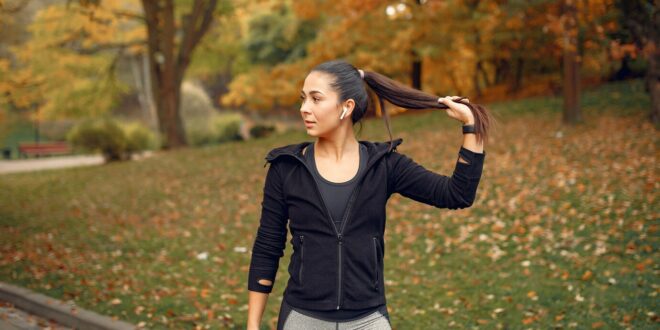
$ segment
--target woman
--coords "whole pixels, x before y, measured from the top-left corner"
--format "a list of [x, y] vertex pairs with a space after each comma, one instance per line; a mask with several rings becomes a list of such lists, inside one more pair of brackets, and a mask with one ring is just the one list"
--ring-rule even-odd
[[[248, 279], [249, 300], [248, 309], [248, 329], [258, 329], [286, 243], [288, 222], [293, 252], [288, 270], [290, 275], [280, 309], [277, 329], [391, 329], [386, 303], [383, 273], [385, 211], [387, 199], [394, 193], [440, 208], [458, 209], [472, 206], [481, 175], [485, 153], [483, 145], [492, 118], [485, 108], [472, 104], [466, 99], [446, 96], [439, 98], [408, 87], [377, 73], [359, 70], [346, 62], [339, 60], [322, 63], [313, 69], [306, 78], [301, 93], [301, 115], [309, 135], [316, 137], [316, 142], [305, 142], [274, 148], [267, 153], [265, 166], [270, 163], [265, 182], [260, 224], [253, 247]], [[446, 109], [449, 116], [463, 123], [464, 137], [453, 175], [449, 177], [427, 170], [396, 150], [402, 139], [393, 140], [383, 99], [407, 109]], [[357, 141], [352, 127], [362, 119], [370, 104], [365, 82], [378, 96], [390, 137], [390, 142]]]

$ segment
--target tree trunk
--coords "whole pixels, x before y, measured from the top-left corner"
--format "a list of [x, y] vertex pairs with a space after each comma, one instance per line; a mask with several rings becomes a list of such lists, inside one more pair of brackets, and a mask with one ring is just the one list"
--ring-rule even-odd
[[421, 82], [422, 76], [421, 78], [422, 72], [421, 74], [422, 65], [421, 61], [414, 50], [413, 49], [412, 54], [413, 58], [411, 76], [412, 87], [416, 89], [421, 90], [422, 85]]
[[525, 62], [523, 57], [518, 57], [516, 60], [516, 67], [513, 78], [511, 88], [511, 92], [518, 92], [521, 88], [523, 82], [524, 74], [523, 76], [524, 70], [524, 66]]
[[[422, 65], [421, 58], [417, 52], [413, 48], [411, 51], [412, 58], [413, 60], [411, 70], [411, 81], [412, 87], [416, 89], [421, 90], [422, 86]], [[422, 0], [416, 0], [416, 4], [420, 7], [423, 5]], [[423, 39], [423, 35], [419, 37]]]
[[176, 26], [174, 16], [174, 7], [173, 0], [142, 0], [148, 35], [149, 60], [151, 88], [158, 116], [159, 130], [164, 138], [163, 149], [170, 149], [182, 147], [187, 145], [183, 124], [180, 114], [181, 86], [185, 72], [190, 63], [192, 52], [208, 29], [218, 0], [195, 0], [190, 13], [185, 15], [181, 24], [182, 36], [178, 51], [175, 44]]
[[476, 49], [477, 59], [475, 70], [473, 77], [473, 83], [475, 91], [475, 97], [482, 97], [482, 91], [479, 82], [479, 75], [481, 70], [482, 62], [480, 58], [479, 50], [480, 46], [480, 34], [478, 29], [474, 29], [473, 33], [475, 37], [475, 41], [474, 48]]
[[649, 37], [648, 42], [650, 47], [649, 48], [651, 52], [648, 57], [649, 67], [647, 71], [646, 80], [647, 88], [649, 92], [651, 101], [651, 106], [649, 118], [656, 130], [660, 130], [660, 50], [658, 40], [660, 36], [660, 14], [658, 7], [655, 7], [650, 16], [649, 32]]
[[509, 75], [510, 71], [510, 60], [508, 59], [500, 58], [496, 58], [494, 61], [495, 71], [494, 77], [495, 76], [493, 83], [495, 85], [505, 82], [507, 76]]
[[656, 130], [660, 129], [660, 50], [656, 41], [657, 39], [651, 38], [652, 47], [653, 53], [649, 57], [649, 66], [646, 79], [647, 88], [649, 92], [651, 101], [651, 107], [649, 117], [650, 120], [653, 124]]
[[564, 96], [563, 113], [563, 122], [567, 124], [575, 124], [582, 121], [582, 117], [581, 110], [579, 106], [579, 69], [577, 39], [577, 18], [575, 5], [572, 0], [566, 0], [563, 7], [565, 23], [563, 31], [564, 48], [563, 51], [563, 92]]
[[474, 71], [473, 79], [473, 83], [475, 91], [475, 97], [481, 97], [482, 95], [482, 91], [479, 82], [479, 77], [482, 67], [482, 61], [478, 60], [476, 64], [475, 73]]

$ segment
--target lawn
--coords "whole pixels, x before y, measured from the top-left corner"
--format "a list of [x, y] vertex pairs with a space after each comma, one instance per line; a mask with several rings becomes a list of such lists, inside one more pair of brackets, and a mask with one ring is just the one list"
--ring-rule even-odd
[[[388, 204], [385, 265], [386, 292], [393, 329], [486, 328], [519, 329], [658, 328], [659, 257], [658, 226], [658, 132], [645, 120], [649, 102], [640, 80], [615, 83], [584, 91], [581, 100], [586, 123], [573, 127], [561, 126], [561, 98], [543, 97], [489, 105], [500, 122], [485, 148], [487, 155], [475, 205], [463, 210], [438, 209], [394, 194]], [[150, 328], [195, 329], [244, 329], [247, 315], [247, 271], [258, 224], [265, 175], [264, 156], [273, 147], [312, 139], [303, 130], [265, 139], [163, 153], [140, 161], [89, 167], [0, 176], [0, 279], [64, 300], [74, 300], [79, 306]], [[398, 149], [428, 169], [450, 176], [462, 141], [460, 123], [448, 117], [442, 109], [392, 117], [393, 135], [405, 139]], [[288, 243], [262, 323], [262, 329], [274, 328], [284, 288], [291, 249]], [[389, 137], [382, 119], [367, 120], [359, 139], [386, 141]]]

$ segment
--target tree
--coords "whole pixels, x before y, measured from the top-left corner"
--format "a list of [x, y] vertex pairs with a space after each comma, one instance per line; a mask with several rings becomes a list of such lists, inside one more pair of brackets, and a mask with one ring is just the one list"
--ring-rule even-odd
[[[164, 140], [163, 147], [167, 149], [186, 145], [185, 134], [179, 113], [181, 84], [192, 57], [194, 50], [211, 25], [218, 0], [180, 0], [177, 7], [191, 8], [188, 12], [180, 9], [175, 13], [174, 0], [142, 1], [144, 16], [135, 7], [140, 6], [138, 0], [125, 2], [93, 0], [80, 0], [46, 7], [40, 11], [30, 29], [32, 33], [30, 40], [13, 51], [18, 63], [15, 68], [10, 68], [8, 62], [0, 59], [0, 71], [12, 70], [12, 74], [0, 78], [0, 91], [7, 90], [0, 100], [20, 108], [36, 108], [35, 113], [44, 118], [100, 115], [113, 107], [120, 93], [127, 91], [126, 86], [118, 83], [115, 77], [116, 65], [120, 57], [128, 51], [139, 54], [147, 46], [151, 92], [155, 101], [159, 127]], [[174, 20], [178, 12], [183, 12], [179, 21]], [[230, 7], [220, 7], [226, 11]]]
[[577, 39], [578, 29], [576, 7], [572, 0], [566, 0], [562, 8], [564, 21], [563, 38], [563, 70], [564, 74], [563, 79], [563, 92], [564, 96], [563, 111], [563, 122], [571, 124], [583, 121], [579, 103], [579, 76], [578, 48]]
[[619, 21], [622, 28], [611, 36], [625, 43], [632, 43], [635, 47], [635, 53], [641, 53], [648, 61], [648, 68], [646, 72], [645, 83], [646, 87], [651, 99], [651, 107], [648, 118], [654, 125], [656, 129], [660, 129], [660, 45], [658, 41], [660, 37], [660, 14], [657, 1], [649, 0], [617, 0], [616, 5], [620, 12]]
[[156, 105], [160, 131], [164, 138], [164, 149], [178, 148], [186, 145], [185, 134], [180, 114], [181, 86], [184, 75], [190, 63], [193, 51], [209, 28], [213, 19], [213, 14], [217, 4], [217, 0], [195, 0], [189, 13], [185, 15], [180, 23], [182, 35], [179, 45], [177, 47], [175, 40], [177, 33], [174, 11], [175, 10], [173, 0], [163, 0], [159, 1], [147, 0], [142, 0], [147, 28], [147, 38], [152, 92]]

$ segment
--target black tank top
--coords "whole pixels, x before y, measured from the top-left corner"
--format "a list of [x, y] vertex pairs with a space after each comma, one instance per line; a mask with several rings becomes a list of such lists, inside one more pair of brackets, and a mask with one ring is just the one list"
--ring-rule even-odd
[[[368, 154], [366, 148], [363, 144], [359, 144], [360, 149], [359, 154], [360, 159], [358, 172], [353, 178], [345, 182], [339, 183], [328, 181], [320, 175], [317, 169], [314, 157], [314, 142], [308, 146], [304, 155], [307, 163], [312, 170], [312, 173], [319, 187], [324, 201], [328, 208], [335, 223], [337, 230], [340, 231], [342, 224], [342, 217], [346, 208], [350, 196], [357, 184], [366, 167]], [[370, 314], [377, 310], [384, 310], [385, 303], [377, 306], [356, 310], [344, 309], [325, 311], [304, 309], [293, 307], [292, 308], [300, 313], [320, 319], [330, 321], [346, 321], [356, 319]]]

